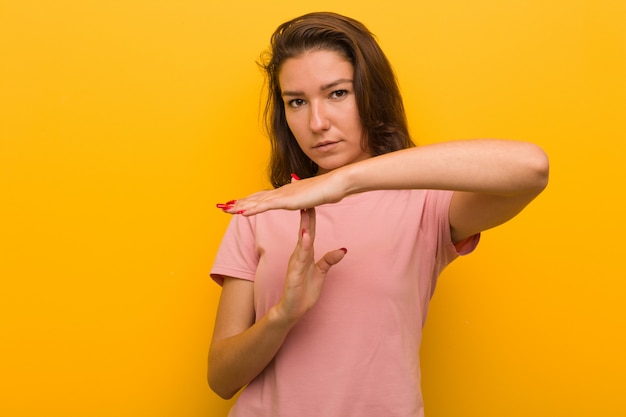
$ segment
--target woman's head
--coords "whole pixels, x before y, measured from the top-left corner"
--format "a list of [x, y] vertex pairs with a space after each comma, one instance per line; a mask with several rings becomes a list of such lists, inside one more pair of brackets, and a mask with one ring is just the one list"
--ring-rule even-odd
[[312, 13], [294, 19], [279, 26], [272, 36], [270, 48], [262, 65], [266, 72], [268, 85], [268, 99], [265, 111], [265, 118], [272, 145], [272, 153], [270, 165], [270, 178], [275, 188], [289, 182], [291, 173], [295, 173], [304, 178], [316, 175], [318, 167], [301, 150], [287, 123], [279, 76], [283, 65], [289, 58], [297, 58], [308, 52], [319, 50], [336, 52], [352, 64], [354, 69], [353, 84], [362, 130], [361, 147], [373, 156], [413, 146], [408, 132], [402, 100], [392, 68], [371, 32], [357, 20], [332, 13]]

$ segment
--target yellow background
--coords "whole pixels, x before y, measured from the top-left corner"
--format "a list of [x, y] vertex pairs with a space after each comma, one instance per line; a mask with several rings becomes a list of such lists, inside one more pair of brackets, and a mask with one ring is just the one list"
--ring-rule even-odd
[[219, 291], [207, 274], [229, 217], [213, 206], [267, 186], [265, 171], [268, 148], [258, 123], [262, 76], [254, 63], [274, 28], [286, 19], [314, 10], [333, 10], [362, 20], [375, 32], [396, 69], [405, 97], [413, 134], [420, 144], [466, 138], [493, 137], [528, 140], [542, 145], [551, 156], [551, 183], [543, 195], [514, 221], [485, 234], [476, 253], [453, 264], [441, 278], [426, 327], [423, 351], [424, 394], [429, 417], [626, 416], [626, 275], [622, 245], [626, 230], [623, 200], [626, 181], [626, 3], [622, 0], [503, 0], [257, 2], [251, 1], [0, 0], [0, 417], [158, 416], [171, 417], [225, 416], [229, 405], [210, 392], [205, 381], [206, 358]]

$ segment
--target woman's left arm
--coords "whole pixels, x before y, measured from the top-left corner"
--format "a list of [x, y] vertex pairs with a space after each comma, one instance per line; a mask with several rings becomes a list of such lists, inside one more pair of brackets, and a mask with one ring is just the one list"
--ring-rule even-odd
[[[496, 226], [512, 218], [541, 193], [548, 183], [549, 167], [548, 157], [540, 147], [531, 143], [502, 140], [468, 140], [429, 145], [405, 150], [375, 158], [364, 162], [371, 162], [371, 168], [365, 164], [352, 166], [354, 178], [365, 179], [349, 181], [352, 186], [350, 193], [376, 189], [409, 189], [418, 188], [455, 190], [450, 207], [450, 222], [453, 241], [458, 242], [472, 235]], [[374, 175], [366, 175], [368, 171]]]
[[274, 190], [257, 193], [228, 206], [224, 211], [252, 215], [272, 209], [301, 209], [339, 201], [349, 195], [367, 191], [386, 189], [439, 189], [455, 191], [450, 208], [450, 222], [453, 240], [457, 242], [476, 233], [498, 225], [515, 216], [547, 186], [549, 167], [548, 158], [542, 149], [531, 143], [503, 140], [467, 140], [428, 145], [402, 150], [371, 158], [336, 169], [326, 174], [295, 182]]

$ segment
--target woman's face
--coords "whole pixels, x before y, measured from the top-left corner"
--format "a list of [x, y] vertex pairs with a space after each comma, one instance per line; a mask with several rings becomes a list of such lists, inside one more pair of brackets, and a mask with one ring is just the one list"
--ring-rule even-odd
[[354, 68], [350, 61], [337, 52], [326, 50], [314, 50], [286, 60], [282, 65], [278, 77], [284, 103], [287, 124], [295, 137], [301, 149], [319, 168], [318, 174], [324, 173], [353, 162], [359, 161], [370, 157], [370, 153], [360, 148], [363, 131], [360, 120], [353, 85]]

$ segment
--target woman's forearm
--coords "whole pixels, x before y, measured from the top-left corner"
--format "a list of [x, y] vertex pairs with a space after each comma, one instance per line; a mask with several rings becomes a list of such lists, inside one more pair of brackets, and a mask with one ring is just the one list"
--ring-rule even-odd
[[380, 189], [444, 189], [458, 191], [480, 192], [492, 194], [515, 194], [544, 189], [547, 180], [548, 172], [548, 161], [544, 152], [538, 146], [529, 143], [503, 140], [467, 140], [422, 146], [390, 153], [345, 166], [333, 172], [343, 177], [346, 195]]
[[276, 308], [272, 308], [266, 315], [242, 333], [212, 343], [209, 356], [208, 379], [211, 387], [217, 394], [226, 399], [230, 398], [240, 389], [247, 384], [259, 374], [275, 356], [292, 326], [279, 316]]

